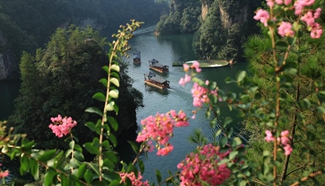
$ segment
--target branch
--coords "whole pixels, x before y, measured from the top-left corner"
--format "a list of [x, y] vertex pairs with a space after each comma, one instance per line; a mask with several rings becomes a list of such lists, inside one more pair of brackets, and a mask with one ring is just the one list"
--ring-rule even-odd
[[317, 171], [317, 172], [309, 174], [309, 175], [300, 179], [300, 181], [295, 182], [289, 186], [296, 186], [300, 184], [300, 182], [302, 182], [306, 181], [310, 178], [317, 177], [315, 176], [319, 175], [323, 173], [321, 171]]

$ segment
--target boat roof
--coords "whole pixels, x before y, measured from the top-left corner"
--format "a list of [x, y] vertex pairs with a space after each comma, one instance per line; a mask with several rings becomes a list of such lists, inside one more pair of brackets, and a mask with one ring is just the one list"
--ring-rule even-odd
[[162, 68], [168, 65], [164, 65], [159, 63], [155, 63], [153, 64], [152, 65], [152, 66], [159, 67], [160, 68]]
[[157, 77], [151, 77], [150, 80], [160, 83], [162, 83], [169, 82], [167, 80]]

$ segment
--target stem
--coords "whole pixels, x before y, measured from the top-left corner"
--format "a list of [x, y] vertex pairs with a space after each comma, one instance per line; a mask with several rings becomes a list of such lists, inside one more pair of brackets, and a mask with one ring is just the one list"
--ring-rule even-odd
[[[321, 171], [317, 171], [317, 172], [309, 174], [309, 175], [300, 179], [301, 182], [308, 180], [310, 178], [317, 177], [315, 176], [319, 175], [323, 173]], [[298, 181], [296, 182], [295, 182], [289, 186], [296, 186], [300, 184], [300, 182]]]
[[118, 38], [114, 45], [111, 55], [110, 55], [108, 67], [107, 86], [106, 96], [104, 108], [103, 114], [101, 122], [101, 127], [99, 139], [99, 155], [98, 159], [99, 175], [99, 181], [102, 181], [103, 178], [102, 173], [102, 167], [101, 162], [103, 161], [102, 152], [103, 148], [102, 145], [103, 141], [104, 125], [107, 119], [107, 113], [106, 109], [109, 99], [110, 83], [109, 78], [110, 80], [110, 68], [112, 64], [113, 58], [115, 56], [116, 52], [115, 52], [119, 44], [120, 40], [119, 39], [121, 38]]

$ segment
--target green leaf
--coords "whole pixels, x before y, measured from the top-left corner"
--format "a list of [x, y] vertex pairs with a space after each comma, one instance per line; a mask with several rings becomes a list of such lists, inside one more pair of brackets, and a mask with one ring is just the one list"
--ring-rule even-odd
[[285, 52], [287, 50], [288, 46], [288, 44], [286, 42], [282, 41], [277, 41], [275, 45], [276, 45], [276, 49], [278, 49], [280, 51]]
[[29, 162], [30, 172], [36, 181], [37, 180], [39, 179], [39, 165], [35, 160], [31, 159]]
[[87, 122], [85, 125], [90, 129], [95, 132], [99, 134], [100, 132], [100, 128], [99, 128], [92, 122]]
[[100, 101], [105, 102], [106, 101], [106, 97], [103, 93], [99, 92], [98, 92], [94, 94], [92, 98], [96, 99]]
[[78, 160], [74, 158], [73, 158], [69, 160], [71, 161], [69, 162], [71, 166], [72, 165], [73, 168], [75, 168], [79, 167], [80, 164]]
[[234, 147], [238, 146], [242, 144], [242, 140], [238, 137], [236, 137], [232, 139], [232, 144], [231, 142], [232, 147]]
[[161, 174], [159, 170], [156, 169], [155, 171], [156, 173], [156, 178], [158, 183], [160, 183], [162, 178], [161, 179]]
[[110, 82], [116, 86], [117, 87], [121, 86], [120, 85], [119, 80], [116, 78], [110, 78]]
[[115, 130], [113, 131], [117, 131], [118, 129], [118, 123], [114, 117], [109, 116], [108, 119], [108, 121], [113, 129]]
[[77, 177], [79, 178], [83, 177], [84, 174], [86, 170], [86, 164], [81, 164], [78, 169]]
[[102, 111], [95, 107], [90, 107], [86, 109], [85, 112], [93, 113], [97, 114], [101, 116], [103, 116], [103, 115]]
[[99, 155], [99, 149], [96, 147], [91, 144], [93, 143], [88, 142], [84, 144], [85, 149], [90, 153], [92, 154]]
[[51, 149], [53, 150], [48, 150], [46, 151], [41, 155], [37, 158], [38, 161], [45, 162], [49, 160], [55, 155], [56, 151], [56, 149]]
[[112, 142], [113, 146], [115, 146], [116, 148], [117, 144], [117, 140], [116, 137], [112, 134], [108, 136], [108, 139]]
[[111, 70], [113, 70], [117, 72], [120, 72], [120, 67], [118, 65], [114, 64], [111, 66]]
[[105, 159], [106, 158], [115, 163], [117, 163], [118, 159], [116, 155], [115, 155], [113, 151], [108, 151], [104, 152]]
[[228, 139], [226, 136], [222, 136], [220, 140], [219, 141], [221, 147], [225, 147], [226, 143], [227, 145]]
[[237, 81], [238, 83], [242, 81], [245, 77], [246, 75], [246, 71], [242, 71], [238, 74], [237, 79]]
[[118, 98], [119, 94], [119, 91], [117, 89], [113, 89], [115, 90], [111, 90], [109, 93], [109, 97], [110, 96], [113, 98]]
[[137, 160], [139, 168], [141, 173], [144, 173], [145, 167], [143, 161], [140, 159], [138, 159], [138, 162]]
[[138, 144], [133, 141], [128, 141], [128, 142], [131, 146], [134, 152], [137, 153], [138, 153], [139, 149], [139, 148]]
[[114, 109], [115, 102], [114, 101], [110, 101], [106, 106], [106, 111], [113, 111]]
[[239, 151], [232, 151], [229, 155], [229, 159], [231, 160], [235, 158], [237, 156], [238, 152]]
[[44, 183], [44, 186], [51, 186], [53, 182], [54, 177], [57, 175], [56, 171], [54, 169], [50, 168], [49, 168], [46, 173], [45, 176], [44, 181], [43, 185]]
[[111, 182], [110, 183], [108, 186], [120, 186], [121, 185], [119, 181], [120, 180], [114, 180]]
[[87, 183], [91, 184], [93, 180], [93, 175], [92, 171], [91, 171], [88, 169], [87, 169], [84, 175], [84, 179], [85, 179]]
[[25, 155], [22, 155], [21, 159], [20, 157], [20, 168], [19, 170], [21, 175], [25, 174], [27, 171], [29, 167], [29, 161], [28, 157], [25, 156]]
[[102, 67], [106, 72], [107, 74], [108, 72], [108, 65], [107, 67], [106, 65]]
[[73, 139], [69, 144], [69, 148], [72, 149], [74, 149], [75, 145], [75, 141]]
[[104, 85], [104, 87], [107, 87], [108, 82], [106, 78], [102, 78], [98, 81]]

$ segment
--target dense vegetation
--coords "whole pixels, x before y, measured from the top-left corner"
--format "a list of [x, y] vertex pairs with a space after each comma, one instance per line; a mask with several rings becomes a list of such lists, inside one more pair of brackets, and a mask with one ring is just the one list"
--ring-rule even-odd
[[[98, 33], [89, 27], [82, 29], [78, 27], [71, 26], [69, 29], [59, 28], [52, 36], [50, 41], [44, 49], [38, 49], [35, 56], [24, 51], [21, 59], [20, 68], [22, 84], [20, 91], [20, 95], [16, 101], [16, 108], [15, 112], [9, 119], [9, 125], [13, 125], [18, 133], [26, 133], [29, 138], [39, 143], [40, 148], [49, 148], [54, 147], [59, 148], [63, 147], [62, 140], [53, 140], [54, 136], [48, 129], [49, 119], [60, 114], [63, 116], [69, 115], [77, 119], [81, 124], [77, 127], [79, 131], [75, 134], [82, 142], [93, 136], [87, 130], [83, 124], [90, 119], [89, 116], [84, 114], [84, 109], [92, 105], [96, 105], [102, 107], [90, 99], [96, 91], [104, 91], [98, 80], [104, 77], [104, 71], [98, 70], [107, 62], [107, 57], [104, 49], [107, 44], [105, 38], [101, 38]], [[120, 129], [122, 130], [131, 126], [135, 125], [136, 117], [135, 112], [136, 108], [142, 105], [142, 94], [138, 91], [132, 88], [132, 79], [126, 74], [127, 66], [121, 62], [121, 69], [120, 76], [121, 82], [120, 90], [121, 98], [116, 102], [120, 104], [120, 113], [117, 118], [120, 123]]]
[[170, 13], [161, 17], [156, 29], [158, 34], [171, 34], [194, 33], [193, 48], [197, 58], [208, 59], [237, 59], [243, 59], [243, 54], [242, 45], [246, 40], [248, 36], [257, 32], [256, 22], [251, 19], [253, 17], [254, 11], [259, 6], [261, 1], [254, 1], [244, 0], [246, 1], [212, 0], [191, 1], [185, 0], [173, 0], [170, 4]]
[[[289, 156], [280, 156], [279, 160], [281, 163], [278, 170], [278, 181], [282, 183], [291, 183], [299, 178], [300, 173], [312, 169], [322, 169], [325, 160], [323, 155], [324, 147], [321, 139], [324, 138], [324, 127], [322, 123], [323, 117], [310, 107], [311, 103], [319, 102], [320, 96], [315, 96], [315, 92], [324, 89], [325, 73], [324, 69], [325, 65], [325, 51], [324, 44], [325, 40], [324, 36], [318, 39], [310, 38], [310, 34], [306, 27], [300, 31], [296, 41], [298, 44], [292, 49], [298, 52], [293, 52], [286, 56], [285, 66], [288, 70], [279, 69], [279, 71], [290, 74], [282, 80], [292, 81], [292, 84], [283, 84], [282, 89], [286, 90], [282, 93], [283, 101], [288, 104], [280, 105], [283, 110], [279, 128], [281, 130], [288, 129], [293, 137], [295, 151]], [[275, 102], [269, 101], [276, 96], [273, 90], [276, 83], [271, 77], [277, 72], [272, 72], [268, 69], [275, 66], [272, 63], [272, 47], [267, 30], [261, 28], [261, 33], [257, 35], [250, 37], [244, 46], [245, 50], [245, 56], [249, 61], [249, 73], [252, 75], [250, 81], [258, 87], [258, 92], [261, 97], [256, 104], [262, 106], [259, 114], [274, 118], [270, 112], [275, 106]], [[271, 144], [269, 144], [264, 140], [265, 134], [261, 131], [265, 131], [269, 127], [267, 123], [258, 127], [255, 126], [268, 120], [261, 121], [258, 117], [245, 118], [244, 122], [246, 129], [250, 134], [250, 144], [252, 148], [249, 152], [249, 158], [258, 163], [263, 161], [260, 155], [264, 150], [269, 149]], [[325, 185], [325, 177], [322, 175], [315, 178], [319, 185]], [[325, 17], [323, 13], [318, 21], [324, 29]], [[315, 7], [324, 7], [324, 0], [315, 2]], [[288, 13], [288, 20], [294, 20], [294, 15]], [[282, 39], [283, 42], [290, 39]], [[281, 61], [285, 59], [278, 57]]]
[[110, 38], [112, 33], [119, 28], [119, 25], [123, 24], [131, 19], [135, 19], [149, 24], [156, 24], [160, 16], [167, 11], [165, 2], [157, 3], [153, 0], [139, 0], [135, 1], [129, 0], [56, 0], [32, 0], [28, 1], [22, 0], [0, 0], [0, 31], [9, 43], [0, 50], [0, 54], [5, 50], [10, 49], [13, 54], [16, 58], [15, 63], [19, 63], [18, 62], [23, 50], [33, 54], [37, 48], [42, 47], [48, 42], [50, 37], [58, 27], [65, 27], [71, 24], [75, 24], [79, 26], [84, 26], [89, 23], [93, 28], [101, 31], [101, 35]]

